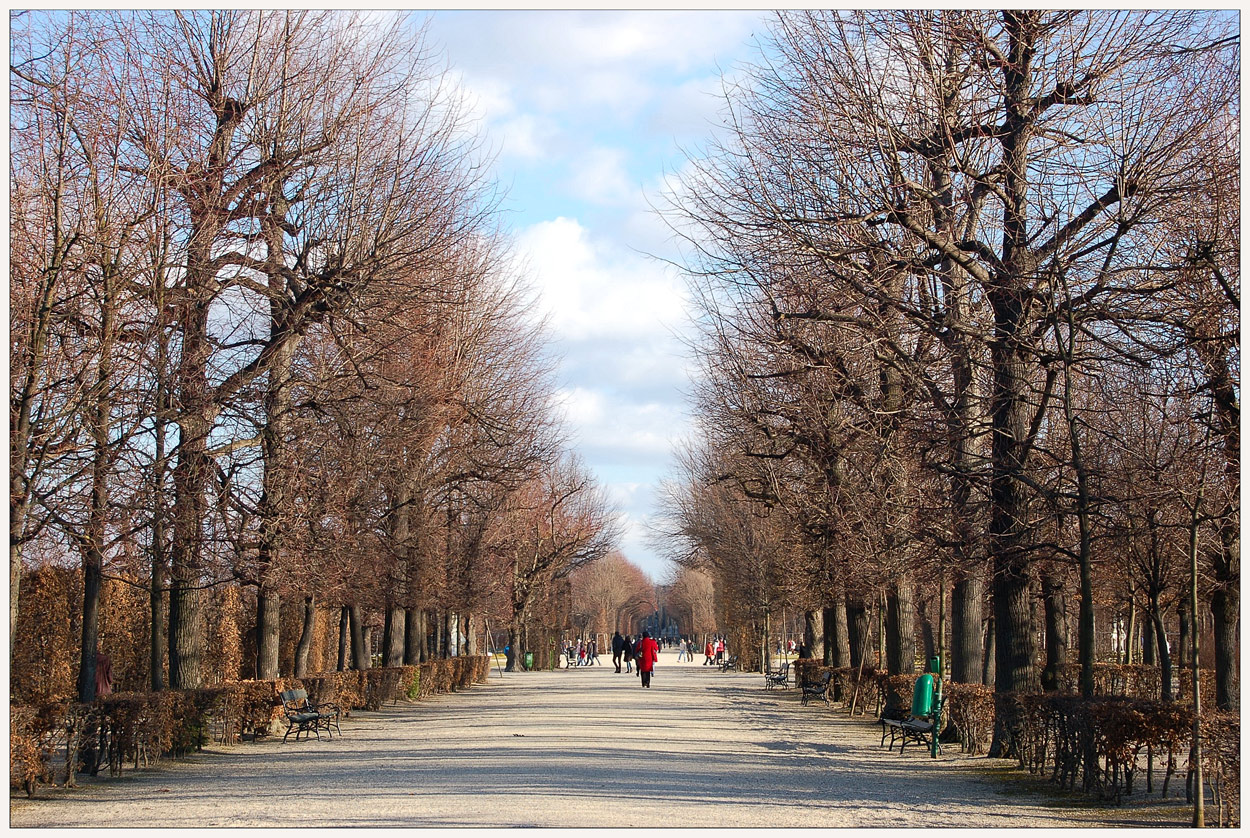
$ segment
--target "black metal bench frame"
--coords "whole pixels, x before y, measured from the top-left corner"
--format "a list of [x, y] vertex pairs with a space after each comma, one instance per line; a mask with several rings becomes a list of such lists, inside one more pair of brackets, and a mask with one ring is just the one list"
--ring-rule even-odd
[[775, 670], [767, 668], [764, 673], [766, 680], [766, 689], [772, 689], [776, 687], [784, 688], [788, 688], [789, 684], [789, 672], [790, 664], [788, 661], [781, 664], [780, 668]]
[[737, 667], [738, 661], [738, 655], [730, 655], [725, 658], [723, 662], [719, 664], [719, 670], [722, 672], [726, 672]]
[[281, 699], [288, 724], [288, 729], [284, 735], [283, 742], [295, 731], [297, 743], [301, 733], [314, 735], [319, 739], [320, 730], [325, 729], [332, 739], [332, 731], [341, 733], [339, 727], [340, 707], [329, 702], [318, 704], [311, 702], [305, 689], [293, 689], [281, 692]]
[[899, 717], [891, 717], [884, 711], [880, 720], [882, 727], [882, 743], [884, 747], [886, 734], [890, 736], [890, 750], [898, 740], [901, 756], [908, 741], [924, 746], [932, 751], [935, 740], [937, 745], [937, 752], [941, 754], [941, 742], [933, 738], [941, 733], [935, 728], [940, 722], [945, 696], [941, 696], [929, 714], [919, 717], [904, 713]]
[[801, 704], [805, 706], [810, 698], [820, 698], [827, 706], [829, 702], [829, 693], [833, 675], [832, 671], [826, 671], [818, 680], [811, 680], [805, 676], [800, 686], [802, 691]]

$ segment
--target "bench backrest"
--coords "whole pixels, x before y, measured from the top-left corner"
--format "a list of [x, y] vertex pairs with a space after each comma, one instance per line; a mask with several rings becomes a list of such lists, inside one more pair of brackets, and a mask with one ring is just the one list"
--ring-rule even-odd
[[291, 710], [302, 710], [307, 708], [309, 703], [306, 690], [302, 689], [285, 690], [281, 694], [281, 699], [285, 708]]

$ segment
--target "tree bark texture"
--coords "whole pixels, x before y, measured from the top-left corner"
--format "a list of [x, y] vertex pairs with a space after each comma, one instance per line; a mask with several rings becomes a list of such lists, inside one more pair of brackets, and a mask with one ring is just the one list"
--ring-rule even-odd
[[909, 574], [900, 574], [887, 595], [886, 608], [886, 669], [891, 675], [908, 674], [915, 672], [915, 620], [916, 616], [913, 585]]
[[303, 619], [301, 631], [296, 647], [293, 670], [294, 677], [301, 678], [309, 674], [309, 656], [316, 629], [316, 615], [315, 598], [311, 595], [307, 595], [304, 599]]
[[1231, 711], [1239, 710], [1239, 591], [1234, 588], [1219, 588], [1212, 594], [1211, 609], [1213, 617], [1216, 688], [1215, 702], [1217, 709]]
[[346, 671], [349, 667], [349, 656], [350, 646], [349, 642], [350, 630], [350, 609], [346, 606], [340, 607], [337, 665], [337, 671]]
[[[257, 638], [257, 679], [274, 679], [279, 677], [280, 608], [278, 603], [279, 595], [273, 588], [273, 570], [281, 555], [290, 494], [286, 472], [286, 442], [291, 433], [292, 369], [299, 336], [286, 325], [284, 282], [280, 271], [275, 269], [270, 278], [270, 287], [275, 292], [271, 304], [270, 340], [273, 348], [269, 358], [264, 404], [265, 422], [261, 429], [262, 489], [259, 505], [260, 529], [257, 550], [256, 580], [259, 587], [256, 630]], [[274, 229], [273, 219], [265, 219], [271, 259], [281, 256], [281, 232]]]
[[1176, 651], [1176, 665], [1178, 669], [1187, 669], [1192, 665], [1189, 653], [1191, 641], [1190, 634], [1192, 627], [1187, 601], [1182, 600], [1178, 607], [1179, 634], [1178, 639], [1178, 647]]
[[1067, 664], [1070, 638], [1066, 592], [1063, 580], [1056, 573], [1049, 573], [1043, 576], [1042, 583], [1045, 629], [1046, 663], [1041, 675], [1042, 690], [1053, 691], [1060, 688], [1059, 674], [1061, 669]]
[[1158, 665], [1160, 673], [1160, 701], [1171, 701], [1173, 697], [1172, 678], [1173, 674], [1172, 661], [1166, 638], [1166, 626], [1157, 604], [1152, 608], [1151, 619], [1151, 627], [1155, 637], [1155, 644], [1158, 654]]
[[405, 608], [404, 657], [404, 665], [417, 665], [421, 663], [424, 650], [423, 622], [420, 609], [413, 607]]
[[824, 641], [823, 611], [818, 609], [804, 611], [804, 644], [809, 657], [823, 662], [825, 656]]
[[385, 618], [383, 642], [383, 665], [387, 667], [394, 667], [401, 666], [404, 660], [406, 629], [406, 611], [401, 607], [392, 605], [387, 609]]
[[347, 623], [351, 629], [351, 669], [368, 669], [371, 662], [369, 658], [369, 646], [365, 642], [365, 629], [364, 614], [359, 605], [351, 605], [347, 610]]
[[871, 650], [871, 638], [872, 634], [867, 607], [863, 600], [857, 597], [848, 596], [846, 602], [850, 666], [859, 667]]
[[826, 633], [825, 661], [827, 665], [839, 668], [851, 666], [851, 662], [846, 603], [844, 598], [840, 597], [835, 600], [833, 605], [824, 609], [824, 626]]
[[279, 678], [279, 633], [281, 602], [277, 593], [262, 586], [258, 590], [257, 597], [256, 642], [257, 653], [256, 664], [256, 678], [260, 680], [271, 680]]
[[986, 686], [994, 686], [996, 682], [996, 641], [997, 633], [992, 613], [988, 618], [984, 628], [985, 634], [982, 684]]
[[984, 670], [983, 649], [983, 610], [984, 588], [980, 573], [962, 573], [956, 580], [953, 587], [952, 602], [951, 664], [950, 669], [952, 680], [963, 683], [982, 683]]
[[474, 656], [478, 654], [479, 645], [477, 641], [477, 635], [475, 621], [473, 614], [468, 611], [462, 615], [463, 632], [466, 638], [466, 643], [464, 653], [470, 656]]

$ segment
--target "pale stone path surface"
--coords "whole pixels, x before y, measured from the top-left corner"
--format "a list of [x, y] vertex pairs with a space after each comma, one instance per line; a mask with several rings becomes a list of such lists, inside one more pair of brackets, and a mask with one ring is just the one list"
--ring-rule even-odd
[[642, 689], [636, 676], [613, 673], [612, 666], [493, 676], [469, 691], [353, 715], [333, 740], [247, 743], [67, 791], [44, 792], [47, 799], [10, 798], [12, 827], [552, 827], [1046, 827], [1162, 825], [1144, 812], [1099, 808], [992, 776], [990, 769], [1007, 763], [962, 757], [955, 747], [936, 760], [910, 748], [904, 756], [880, 748], [877, 727], [821, 706], [800, 706], [797, 690], [765, 691], [760, 674], [720, 673], [708, 666], [675, 664], [675, 653], [665, 652], [650, 689]]

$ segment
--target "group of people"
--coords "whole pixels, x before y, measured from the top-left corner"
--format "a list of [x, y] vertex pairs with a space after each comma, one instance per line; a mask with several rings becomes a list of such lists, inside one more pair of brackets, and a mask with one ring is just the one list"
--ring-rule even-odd
[[593, 638], [588, 641], [580, 639], [575, 645], [570, 641], [565, 640], [563, 652], [568, 661], [570, 666], [577, 666], [602, 665], [598, 654], [597, 641]]
[[[649, 688], [660, 648], [660, 644], [645, 631], [636, 639], [631, 635], [622, 635], [618, 630], [613, 636], [611, 643], [615, 673], [638, 673], [643, 688]], [[583, 666], [602, 665], [598, 655], [597, 640], [564, 641], [564, 652], [571, 666]], [[715, 635], [704, 644], [704, 665], [718, 665], [724, 662], [726, 654], [726, 643], [724, 635]], [[693, 663], [698, 649], [696, 639], [666, 641], [678, 649], [678, 662], [685, 661]]]
[[636, 641], [631, 635], [622, 636], [618, 630], [612, 638], [613, 661], [616, 673], [622, 673], [622, 663], [625, 667], [624, 672], [629, 673], [636, 667], [643, 688], [649, 688], [654, 667], [658, 659], [659, 646], [646, 630]]
[[724, 636], [715, 636], [707, 641], [704, 648], [705, 659], [702, 665], [718, 665], [723, 663], [725, 658], [726, 648], [725, 640]]

